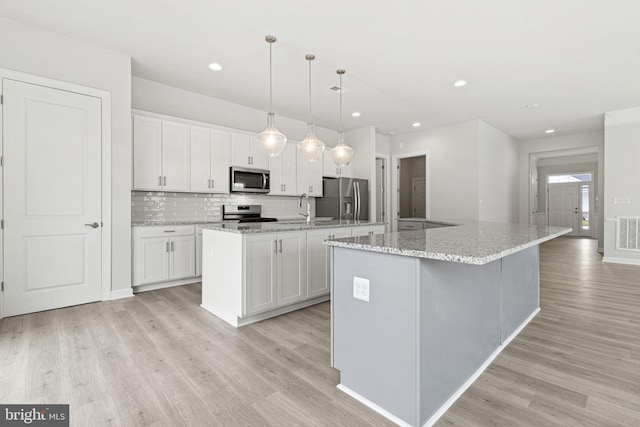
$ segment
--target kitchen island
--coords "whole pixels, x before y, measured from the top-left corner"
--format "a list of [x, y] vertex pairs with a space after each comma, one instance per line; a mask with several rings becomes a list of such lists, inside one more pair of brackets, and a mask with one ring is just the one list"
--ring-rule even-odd
[[246, 223], [222, 223], [210, 224], [203, 227], [202, 256], [202, 307], [235, 327], [244, 325], [328, 300], [330, 296], [330, 264], [329, 249], [322, 243], [328, 238], [372, 235], [385, 232], [385, 224], [350, 220], [289, 221]]
[[571, 229], [472, 221], [463, 221], [454, 226], [432, 229], [400, 232], [356, 238], [330, 240], [325, 243], [333, 248], [332, 313], [332, 365], [341, 372], [339, 388], [399, 424], [415, 426], [432, 425], [532, 318], [539, 310], [539, 244], [567, 233]]

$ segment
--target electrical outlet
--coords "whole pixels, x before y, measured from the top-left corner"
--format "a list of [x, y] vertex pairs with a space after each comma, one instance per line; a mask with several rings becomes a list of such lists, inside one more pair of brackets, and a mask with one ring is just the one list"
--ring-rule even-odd
[[354, 276], [353, 279], [353, 297], [362, 301], [369, 302], [370, 292], [370, 283], [368, 279], [366, 279]]

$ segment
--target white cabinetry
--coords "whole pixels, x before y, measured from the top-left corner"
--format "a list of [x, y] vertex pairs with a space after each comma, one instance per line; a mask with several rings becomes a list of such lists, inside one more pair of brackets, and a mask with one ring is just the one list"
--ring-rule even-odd
[[323, 193], [322, 181], [323, 173], [323, 158], [315, 162], [308, 162], [298, 155], [297, 158], [297, 195], [301, 195], [302, 193], [306, 193], [312, 197], [322, 197]]
[[166, 281], [195, 277], [195, 231], [194, 226], [150, 226], [148, 227], [134, 227], [133, 232], [133, 285], [136, 286]]
[[291, 304], [306, 299], [306, 261], [305, 257], [306, 249], [306, 236], [304, 232], [290, 232], [292, 233], [264, 234], [245, 237], [245, 252], [244, 256], [245, 276], [244, 301], [243, 315], [249, 315], [265, 311], [279, 306]]
[[336, 167], [335, 163], [332, 158], [330, 154], [330, 146], [324, 152], [324, 158], [323, 175], [330, 177], [352, 177], [352, 167], [353, 163], [350, 163], [348, 166], [341, 168]]
[[352, 228], [352, 237], [367, 236], [367, 235], [384, 234], [385, 232], [385, 225], [374, 225], [372, 226], [360, 226]]
[[145, 116], [133, 115], [133, 188], [143, 190], [188, 191], [189, 155], [189, 125], [173, 122]]
[[234, 166], [240, 166], [251, 167], [259, 169], [267, 169], [268, 167], [267, 157], [259, 150], [256, 140], [256, 136], [252, 134], [238, 133], [234, 132], [231, 136], [231, 164]]
[[330, 290], [330, 269], [331, 265], [330, 252], [330, 247], [323, 244], [324, 240], [336, 238], [351, 237], [351, 228], [345, 227], [344, 228], [312, 230], [307, 232], [307, 269], [308, 297], [311, 298], [323, 295], [329, 294]]
[[230, 133], [208, 128], [195, 126], [191, 126], [190, 151], [190, 191], [204, 193], [229, 193], [229, 149]]
[[296, 195], [296, 171], [297, 163], [296, 159], [297, 153], [297, 147], [295, 144], [287, 143], [283, 152], [278, 156], [269, 158], [270, 182], [270, 195]]

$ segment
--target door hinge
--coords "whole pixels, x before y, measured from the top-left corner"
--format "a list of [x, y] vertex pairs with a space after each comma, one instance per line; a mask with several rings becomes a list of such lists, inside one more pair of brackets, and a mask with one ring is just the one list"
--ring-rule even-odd
[[0, 94], [0, 105], [4, 104], [3, 103], [3, 94]]
[[4, 229], [4, 220], [2, 220], [4, 219], [0, 220], [0, 229]]
[[3, 156], [0, 156], [0, 167], [3, 167], [4, 165]]
[[1, 292], [4, 292], [4, 282], [1, 282], [0, 289]]

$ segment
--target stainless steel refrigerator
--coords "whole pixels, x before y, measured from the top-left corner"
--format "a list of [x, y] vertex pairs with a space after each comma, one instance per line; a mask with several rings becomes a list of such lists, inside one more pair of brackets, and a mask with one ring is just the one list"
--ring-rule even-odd
[[332, 217], [336, 219], [353, 220], [369, 220], [369, 196], [368, 181], [363, 179], [347, 178], [323, 178], [323, 197], [316, 199], [316, 216], [321, 217]]

